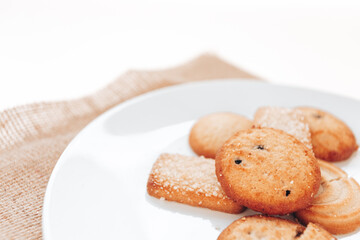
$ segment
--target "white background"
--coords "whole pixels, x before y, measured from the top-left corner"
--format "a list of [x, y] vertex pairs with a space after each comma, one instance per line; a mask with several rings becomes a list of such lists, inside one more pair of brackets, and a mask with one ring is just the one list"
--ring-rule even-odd
[[89, 94], [106, 85], [128, 69], [162, 69], [182, 63], [204, 52], [211, 52], [271, 82], [313, 88], [336, 93], [360, 99], [358, 92], [360, 76], [360, 5], [359, 1], [255, 1], [168, 0], [147, 1], [141, 0], [64, 0], [60, 1], [42, 0], [0, 0], [0, 110], [14, 106], [33, 102], [69, 99]]

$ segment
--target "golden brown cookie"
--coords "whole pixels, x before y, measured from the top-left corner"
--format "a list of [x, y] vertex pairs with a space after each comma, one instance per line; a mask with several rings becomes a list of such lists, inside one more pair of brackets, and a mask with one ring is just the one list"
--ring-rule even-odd
[[213, 160], [210, 160], [203, 157], [195, 157], [185, 156], [178, 154], [165, 154], [160, 155], [156, 162], [154, 164], [149, 177], [147, 185], [147, 192], [152, 196], [164, 200], [173, 201], [199, 207], [208, 208], [213, 210], [231, 213], [239, 213], [243, 211], [244, 207], [227, 197], [220, 185], [215, 174], [215, 165]]
[[215, 113], [207, 115], [199, 119], [192, 128], [190, 133], [189, 140], [190, 145], [194, 152], [200, 156], [203, 156], [209, 158], [215, 158], [216, 153], [220, 147], [224, 144], [226, 140], [236, 133], [237, 131], [251, 128], [252, 124], [252, 121], [243, 116], [233, 113], [224, 112], [220, 113]]
[[247, 216], [239, 219], [235, 221], [230, 225], [219, 235], [218, 240], [281, 240], [336, 240], [336, 238], [332, 236], [324, 230], [317, 226], [313, 224], [309, 224], [307, 228], [299, 224], [292, 221], [279, 218], [266, 216], [262, 215], [255, 215], [253, 216]]
[[309, 222], [317, 223], [332, 234], [343, 234], [352, 232], [360, 227], [360, 186], [353, 178], [349, 178], [346, 173], [331, 163], [319, 160], [319, 163], [321, 170], [322, 177], [320, 189], [310, 206], [305, 209], [297, 211], [295, 214], [300, 221], [306, 224]]
[[297, 240], [335, 240], [337, 239], [324, 229], [318, 225], [313, 223], [309, 223], [303, 233]]
[[357, 150], [358, 146], [354, 135], [350, 128], [342, 121], [331, 114], [327, 112], [313, 108], [307, 107], [300, 107], [296, 109], [300, 109], [305, 115], [310, 128], [312, 140], [313, 150], [316, 157], [328, 161], [340, 161], [348, 159], [352, 154], [353, 152]]
[[225, 143], [216, 155], [216, 174], [223, 189], [228, 196], [240, 204], [260, 212], [268, 214], [287, 214], [307, 207], [310, 203], [318, 190], [320, 183], [320, 170], [317, 161], [311, 151], [302, 143], [294, 137], [280, 130], [262, 128], [264, 129], [252, 129], [239, 131]]
[[312, 149], [311, 137], [310, 130], [308, 124], [305, 120], [305, 115], [299, 110], [281, 107], [260, 107], [256, 112], [254, 116], [254, 127], [263, 128], [270, 128], [279, 129], [284, 131], [295, 137], [306, 145], [310, 149]]

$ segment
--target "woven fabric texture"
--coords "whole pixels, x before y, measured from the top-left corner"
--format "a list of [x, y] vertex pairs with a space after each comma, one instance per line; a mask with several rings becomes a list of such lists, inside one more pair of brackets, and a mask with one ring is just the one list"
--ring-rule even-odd
[[160, 71], [129, 71], [103, 89], [91, 95], [76, 100], [47, 103], [40, 103], [22, 106], [0, 112], [0, 239], [42, 239], [41, 221], [43, 200], [48, 180], [53, 169], [58, 159], [72, 138], [85, 126], [100, 114], [112, 107], [124, 101], [155, 89], [188, 82], [224, 78], [239, 78], [256, 79], [256, 77], [224, 61], [213, 55], [205, 54], [179, 67]]

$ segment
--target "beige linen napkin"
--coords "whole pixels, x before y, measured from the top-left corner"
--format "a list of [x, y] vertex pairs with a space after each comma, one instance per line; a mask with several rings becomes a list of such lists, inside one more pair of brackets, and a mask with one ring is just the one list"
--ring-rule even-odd
[[53, 168], [61, 154], [71, 140], [83, 127], [100, 114], [119, 103], [146, 92], [171, 85], [194, 81], [222, 78], [257, 78], [227, 63], [212, 55], [203, 55], [181, 66], [171, 69], [160, 71], [130, 71], [103, 89], [89, 96], [80, 99], [69, 101], [46, 103], [41, 103], [22, 106], [7, 110], [0, 113], [0, 239], [38, 239], [42, 238], [41, 220], [43, 199], [47, 183]]

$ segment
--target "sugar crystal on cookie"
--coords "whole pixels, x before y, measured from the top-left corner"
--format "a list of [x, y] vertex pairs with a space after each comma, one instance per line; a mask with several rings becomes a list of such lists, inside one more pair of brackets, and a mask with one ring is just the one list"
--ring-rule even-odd
[[299, 110], [287, 108], [279, 107], [261, 107], [256, 111], [254, 118], [254, 126], [257, 127], [275, 128], [276, 129], [282, 130], [295, 137], [306, 145], [310, 149], [312, 149], [311, 139], [311, 135], [309, 127], [305, 120], [305, 115]]
[[195, 157], [185, 156], [178, 154], [165, 154], [160, 155], [156, 162], [154, 164], [148, 180], [148, 191], [150, 195], [159, 198], [163, 197], [167, 200], [179, 202], [195, 206], [199, 206], [215, 210], [233, 213], [237, 213], [242, 211], [244, 208], [226, 196], [221, 187], [215, 174], [215, 164], [213, 159], [207, 159], [203, 157]]

